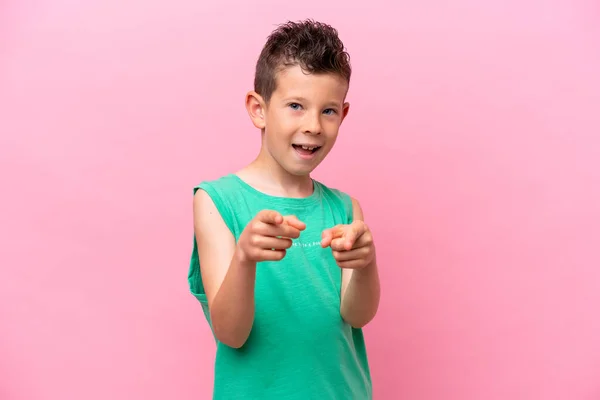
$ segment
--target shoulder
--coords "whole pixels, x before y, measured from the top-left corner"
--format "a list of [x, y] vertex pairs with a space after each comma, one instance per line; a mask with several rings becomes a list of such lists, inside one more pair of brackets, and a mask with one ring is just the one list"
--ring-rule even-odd
[[220, 210], [231, 208], [230, 203], [236, 199], [240, 191], [239, 183], [234, 174], [229, 174], [217, 178], [203, 181], [196, 185], [193, 190], [195, 203], [197, 202], [201, 204], [212, 203]]
[[194, 187], [193, 205], [194, 219], [199, 227], [212, 227], [216, 224], [219, 225], [224, 222], [229, 229], [233, 231], [234, 227], [234, 222], [233, 217], [235, 208], [232, 204], [232, 200], [239, 191], [235, 177], [231, 174], [212, 179], [203, 181]]
[[329, 186], [322, 182], [321, 181], [313, 180], [316, 189], [320, 191], [322, 196], [327, 199], [332, 199], [340, 201], [351, 204], [352, 200], [351, 196], [347, 193], [335, 187]]
[[194, 187], [194, 195], [198, 194], [199, 191], [204, 191], [209, 193], [207, 194], [212, 194], [212, 192], [225, 192], [229, 190], [235, 190], [237, 182], [234, 174], [228, 174], [219, 177], [205, 180], [202, 181]]
[[363, 219], [363, 214], [362, 209], [360, 203], [357, 198], [342, 190], [338, 188], [332, 187], [327, 185], [322, 182], [314, 180], [315, 184], [319, 187], [324, 197], [332, 198], [342, 203], [346, 208], [348, 213], [351, 217], [351, 219]]

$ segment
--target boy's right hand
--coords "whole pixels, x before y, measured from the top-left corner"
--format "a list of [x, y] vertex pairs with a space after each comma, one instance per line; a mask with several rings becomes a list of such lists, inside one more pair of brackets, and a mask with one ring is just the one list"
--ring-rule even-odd
[[257, 214], [253, 220], [248, 224], [240, 236], [237, 246], [238, 254], [242, 262], [278, 261], [284, 258], [287, 249], [292, 246], [292, 239], [298, 238], [300, 234], [306, 227], [304, 223], [300, 221], [294, 216], [283, 216], [278, 212], [270, 210], [263, 210]]

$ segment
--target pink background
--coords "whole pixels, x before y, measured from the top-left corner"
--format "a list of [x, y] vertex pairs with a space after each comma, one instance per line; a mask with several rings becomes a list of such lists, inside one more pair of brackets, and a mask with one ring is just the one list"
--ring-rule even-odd
[[380, 314], [366, 330], [377, 400], [600, 400], [600, 7], [598, 1], [375, 1], [363, 2], [195, 1], [128, 0], [40, 1], [6, 0], [0, 3], [0, 168], [2, 186], [0, 278], [0, 400], [131, 399], [208, 399], [211, 395], [214, 344], [198, 303], [188, 292], [186, 277], [192, 242], [191, 197], [194, 184], [237, 169], [257, 153], [259, 138], [243, 108], [244, 93], [251, 88], [254, 64], [264, 40], [276, 23], [310, 16], [336, 25], [352, 55], [354, 74], [349, 100], [352, 105], [336, 149], [315, 176], [360, 198], [378, 242], [383, 292]]

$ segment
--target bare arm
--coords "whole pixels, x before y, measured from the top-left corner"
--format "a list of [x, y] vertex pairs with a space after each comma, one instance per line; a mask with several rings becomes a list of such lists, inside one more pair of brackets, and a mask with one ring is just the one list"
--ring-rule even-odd
[[217, 340], [231, 347], [238, 348], [244, 344], [248, 337], [251, 330], [254, 318], [254, 288], [256, 268], [256, 262], [243, 261], [236, 250], [235, 239], [223, 220], [212, 200], [205, 191], [198, 190], [194, 198], [194, 226], [198, 248], [199, 258], [201, 262], [201, 275], [207, 298], [213, 330]]
[[237, 244], [234, 237], [226, 225], [209, 195], [199, 189], [194, 197], [194, 225], [201, 268], [201, 275], [207, 298], [213, 330], [217, 340], [233, 348], [239, 348], [243, 346], [250, 334], [254, 320], [255, 301], [254, 292], [257, 263], [263, 261], [280, 261], [285, 255], [287, 250], [292, 244], [292, 239], [299, 237], [300, 231], [305, 229], [305, 225], [292, 216], [284, 217], [275, 211], [265, 210], [258, 213], [254, 219], [250, 221], [241, 234]]
[[[380, 297], [380, 286], [377, 263], [374, 253], [372, 260], [365, 267], [357, 269], [347, 268], [342, 269], [341, 315], [346, 322], [355, 328], [359, 328], [363, 327], [371, 321], [377, 313]], [[364, 221], [363, 212], [357, 200], [353, 199], [353, 213], [354, 221]], [[371, 233], [367, 228], [361, 239], [367, 243], [371, 243], [373, 254], [374, 252], [374, 246]]]

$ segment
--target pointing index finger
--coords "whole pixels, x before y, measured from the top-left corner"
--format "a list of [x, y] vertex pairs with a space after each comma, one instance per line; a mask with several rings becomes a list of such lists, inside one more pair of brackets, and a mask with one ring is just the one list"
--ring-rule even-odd
[[350, 228], [345, 236], [345, 243], [344, 245], [347, 250], [351, 250], [355, 243], [366, 231], [365, 224], [357, 221], [351, 224], [351, 230]]
[[289, 216], [284, 217], [284, 221], [289, 225], [299, 230], [303, 230], [306, 228], [306, 224], [298, 219], [297, 217], [293, 215], [289, 215]]
[[332, 240], [341, 237], [343, 234], [343, 229], [341, 225], [340, 225], [324, 230], [322, 234], [322, 239], [321, 243], [322, 247], [325, 247], [330, 246]]
[[271, 210], [267, 210], [263, 212], [262, 212], [259, 218], [260, 221], [269, 224], [276, 224], [278, 225], [282, 223], [284, 219], [283, 218], [281, 214], [275, 211]]

